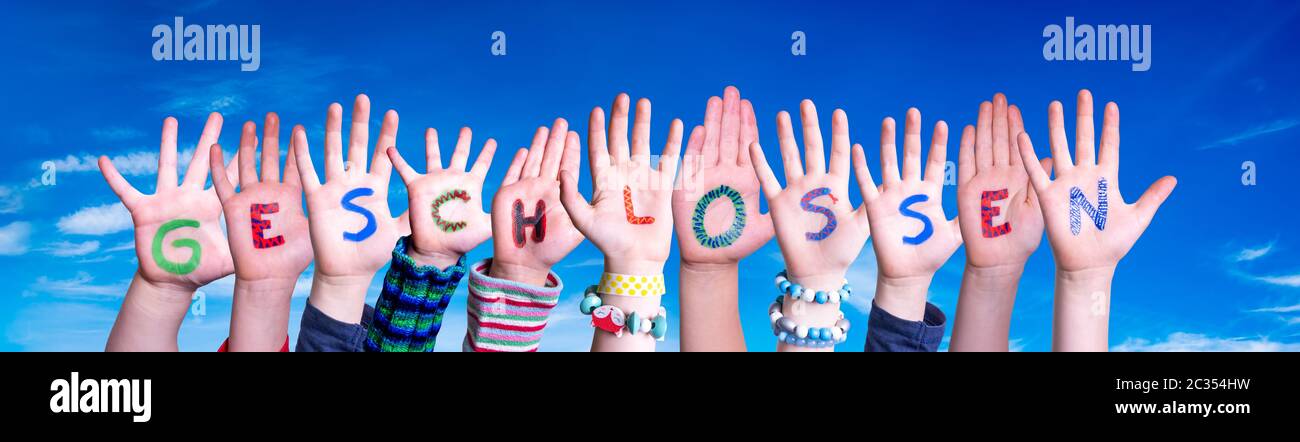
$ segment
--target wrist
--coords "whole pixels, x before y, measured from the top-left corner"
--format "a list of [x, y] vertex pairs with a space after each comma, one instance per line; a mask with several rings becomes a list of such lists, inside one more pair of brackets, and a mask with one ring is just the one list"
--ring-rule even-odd
[[688, 273], [703, 276], [721, 276], [735, 274], [738, 272], [738, 263], [718, 263], [696, 262], [690, 262], [682, 260], [680, 267], [682, 273]]
[[174, 316], [179, 318], [184, 316], [191, 304], [197, 287], [150, 281], [138, 272], [133, 276], [132, 287], [139, 287], [139, 290], [131, 290], [127, 302], [146, 311], [159, 318]]
[[328, 316], [338, 321], [353, 324], [359, 324], [363, 315], [365, 302], [365, 296], [373, 276], [353, 275], [334, 276], [316, 272], [313, 277], [313, 283], [309, 300], [312, 305]]
[[792, 270], [787, 270], [787, 278], [793, 283], [798, 284], [806, 289], [810, 289], [816, 291], [834, 291], [843, 287], [846, 271], [842, 270], [838, 271], [798, 273]]
[[910, 321], [921, 321], [924, 317], [928, 294], [928, 289], [932, 279], [932, 275], [904, 277], [897, 278], [882, 276], [878, 278], [875, 299], [875, 307], [881, 308], [896, 317]]
[[287, 333], [290, 304], [297, 279], [274, 279], [244, 280], [237, 278], [235, 283], [231, 322], [231, 329], [227, 347], [230, 352], [249, 351], [280, 351]]
[[544, 286], [550, 273], [550, 267], [532, 266], [501, 261], [497, 259], [493, 259], [488, 275], [494, 278], [502, 279], [533, 286]]
[[660, 260], [628, 259], [618, 259], [606, 257], [605, 264], [605, 273], [615, 273], [627, 275], [663, 275], [664, 261]]
[[461, 255], [453, 252], [442, 250], [423, 250], [417, 245], [415, 241], [411, 241], [411, 246], [407, 251], [407, 255], [419, 266], [433, 266], [440, 269], [444, 269], [453, 265], [459, 262]]

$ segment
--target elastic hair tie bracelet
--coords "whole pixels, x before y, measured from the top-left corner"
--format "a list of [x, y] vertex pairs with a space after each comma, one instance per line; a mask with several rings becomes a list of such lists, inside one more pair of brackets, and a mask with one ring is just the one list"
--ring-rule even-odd
[[799, 284], [793, 283], [787, 278], [787, 272], [784, 270], [777, 274], [774, 281], [778, 291], [785, 295], [789, 295], [794, 299], [798, 299], [807, 302], [815, 302], [819, 304], [837, 304], [850, 298], [852, 294], [852, 288], [846, 279], [840, 289], [835, 291], [817, 291], [809, 290]]
[[841, 312], [833, 327], [809, 327], [798, 325], [792, 320], [784, 316], [782, 311], [784, 295], [777, 297], [768, 309], [774, 334], [778, 340], [787, 344], [805, 347], [821, 348], [834, 346], [847, 340], [847, 335], [850, 328], [850, 323]]
[[581, 313], [592, 316], [592, 326], [610, 333], [621, 339], [625, 329], [630, 334], [647, 333], [658, 341], [664, 341], [668, 329], [666, 309], [660, 305], [658, 315], [652, 318], [643, 317], [634, 311], [626, 315], [619, 307], [612, 305], [604, 305], [597, 291], [599, 287], [594, 285], [587, 288], [579, 307]]

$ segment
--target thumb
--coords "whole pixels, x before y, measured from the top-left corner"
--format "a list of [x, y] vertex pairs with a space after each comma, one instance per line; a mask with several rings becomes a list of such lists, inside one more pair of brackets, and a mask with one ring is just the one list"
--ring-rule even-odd
[[594, 216], [594, 210], [583, 195], [579, 191], [577, 187], [577, 180], [570, 171], [565, 170], [561, 172], [560, 180], [561, 182], [561, 202], [575, 227], [586, 236], [591, 226]]
[[1154, 217], [1156, 212], [1172, 192], [1177, 184], [1177, 179], [1172, 176], [1165, 176], [1152, 184], [1140, 198], [1135, 205], [1139, 220], [1139, 224], [1144, 231]]

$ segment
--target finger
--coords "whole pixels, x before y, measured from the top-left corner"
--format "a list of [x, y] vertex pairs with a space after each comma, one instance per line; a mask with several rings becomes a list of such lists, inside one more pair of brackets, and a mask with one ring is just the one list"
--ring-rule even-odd
[[658, 169], [662, 179], [670, 179], [676, 174], [678, 159], [680, 153], [683, 134], [684, 130], [682, 121], [679, 119], [675, 119], [671, 122], [669, 135], [662, 152], [659, 160]]
[[932, 135], [932, 141], [929, 154], [929, 159], [924, 172], [924, 180], [937, 184], [942, 185], [944, 178], [947, 158], [946, 155], [946, 147], [948, 139], [948, 127], [945, 121], [939, 121], [935, 125]]
[[879, 190], [871, 174], [864, 149], [860, 144], [855, 144], [852, 148], [852, 158], [853, 166], [856, 177], [864, 202], [873, 201], [878, 197]]
[[426, 173], [442, 169], [438, 137], [436, 129], [432, 128], [426, 128], [425, 136], [426, 144]]
[[158, 169], [156, 187], [158, 191], [167, 188], [173, 188], [178, 186], [177, 145], [177, 120], [173, 117], [166, 117], [163, 123], [162, 134], [158, 159]]
[[376, 175], [386, 179], [391, 176], [392, 165], [386, 153], [388, 147], [394, 147], [396, 142], [396, 138], [400, 122], [398, 113], [391, 109], [385, 112], [381, 125], [381, 131], [376, 143], [374, 152], [369, 170], [370, 174]]
[[296, 187], [301, 187], [301, 180], [298, 168], [296, 156], [296, 150], [292, 140], [286, 157], [283, 176], [283, 184], [290, 185]]
[[832, 145], [829, 168], [829, 173], [834, 176], [842, 177], [845, 184], [849, 175], [851, 159], [850, 151], [851, 145], [847, 115], [843, 110], [837, 109], [833, 112], [832, 123]]
[[650, 154], [650, 148], [649, 144], [651, 120], [652, 112], [650, 99], [642, 98], [638, 100], [635, 112], [632, 132], [631, 147], [631, 155], [633, 160], [640, 161], [644, 161], [648, 166], [648, 158]]
[[1143, 231], [1153, 219], [1158, 210], [1175, 188], [1177, 184], [1177, 179], [1172, 176], [1165, 176], [1151, 185], [1137, 202], [1135, 206], [1138, 216], [1139, 224]]
[[241, 156], [237, 151], [231, 161], [225, 163], [226, 175], [227, 182], [231, 183], [238, 187], [242, 188], [244, 184], [239, 181], [238, 166]]
[[558, 118], [555, 122], [552, 128], [542, 161], [541, 172], [541, 176], [554, 180], [558, 179], [558, 175], [565, 152], [567, 140], [567, 136], [569, 132], [567, 121], [562, 118]]
[[1111, 102], [1106, 105], [1104, 112], [1103, 127], [1103, 131], [1101, 140], [1098, 164], [1111, 172], [1113, 176], [1117, 176], [1119, 164], [1119, 154], [1120, 134], [1119, 130], [1120, 118], [1119, 109], [1117, 104]]
[[958, 171], [958, 183], [963, 186], [970, 181], [976, 174], [975, 155], [975, 128], [971, 125], [967, 125], [963, 130], [959, 148]]
[[741, 134], [737, 164], [742, 167], [749, 167], [751, 160], [747, 146], [752, 143], [758, 141], [758, 132], [755, 113], [752, 103], [748, 100], [741, 100]]
[[536, 177], [541, 175], [541, 168], [542, 158], [548, 148], [547, 143], [550, 133], [550, 128], [541, 125], [535, 132], [531, 145], [527, 150], [527, 157], [523, 167], [520, 179]]
[[497, 147], [497, 142], [490, 137], [485, 143], [483, 148], [478, 155], [475, 162], [470, 171], [470, 174], [476, 176], [481, 181], [485, 178], [490, 169]]
[[526, 158], [529, 154], [528, 149], [520, 148], [516, 152], [503, 178], [501, 186], [504, 187], [515, 183], [519, 181], [523, 172], [523, 169]]
[[719, 163], [720, 154], [721, 126], [723, 107], [723, 100], [715, 95], [708, 100], [704, 122], [705, 132], [702, 167], [711, 167]]
[[[1028, 135], [1022, 132], [1018, 137], [1018, 146], [1024, 166], [1036, 191], [1041, 192], [1046, 191], [1047, 186], [1050, 184], [1050, 179], [1039, 160]], [[1059, 165], [1059, 159], [1057, 163]]]
[[410, 183], [420, 176], [418, 172], [410, 166], [407, 162], [401, 155], [398, 149], [394, 146], [386, 149], [386, 153], [403, 181], [409, 187]]
[[992, 149], [993, 159], [994, 166], [1004, 166], [1010, 164], [1010, 131], [1009, 114], [1007, 102], [1005, 95], [1001, 93], [997, 93], [994, 97], [993, 106], [993, 145]]
[[621, 164], [627, 161], [629, 156], [628, 139], [628, 126], [630, 99], [627, 94], [621, 93], [616, 96], [611, 108], [611, 117], [608, 132], [608, 140], [609, 154], [613, 164]]
[[587, 232], [590, 227], [593, 227], [594, 210], [585, 197], [579, 191], [577, 187], [577, 180], [574, 173], [568, 170], [564, 170], [560, 175], [561, 191], [561, 202], [574, 225], [580, 232]]
[[1008, 106], [1009, 126], [1009, 133], [1010, 137], [1008, 149], [1009, 164], [1014, 168], [1023, 166], [1018, 150], [1018, 145], [1017, 134], [1025, 131], [1021, 112], [1018, 107], [1014, 105]]
[[368, 145], [368, 137], [370, 106], [370, 99], [364, 94], [359, 94], [354, 101], [354, 106], [351, 117], [351, 124], [349, 134], [349, 145], [346, 161], [357, 171], [367, 171], [366, 157]]
[[261, 181], [271, 183], [276, 183], [280, 182], [280, 172], [279, 168], [280, 160], [279, 142], [278, 138], [280, 130], [279, 126], [280, 122], [277, 114], [273, 112], [269, 112], [265, 117], [263, 130], [261, 164]]
[[1053, 101], [1049, 106], [1048, 114], [1051, 156], [1054, 160], [1055, 168], [1060, 172], [1068, 170], [1074, 166], [1070, 156], [1064, 123], [1063, 108], [1059, 101]]
[[904, 181], [921, 180], [921, 166], [920, 162], [921, 152], [921, 140], [920, 136], [921, 128], [921, 116], [919, 111], [915, 108], [910, 108], [906, 115], [905, 121], [904, 154], [902, 166], [902, 178]]
[[741, 128], [741, 116], [742, 112], [739, 91], [733, 86], [727, 86], [724, 91], [722, 107], [722, 117], [720, 126], [719, 159], [719, 164], [737, 164], [737, 159], [739, 147]]
[[825, 174], [826, 165], [823, 141], [820, 130], [819, 122], [815, 106], [811, 100], [805, 99], [800, 102], [801, 125], [803, 133], [805, 154], [804, 162], [806, 174], [815, 175]]
[[891, 117], [886, 117], [882, 122], [880, 147], [881, 163], [882, 184], [887, 185], [901, 181], [897, 162], [896, 127], [895, 120]]
[[[686, 179], [695, 180], [701, 168], [701, 158], [700, 154], [704, 141], [705, 128], [701, 125], [696, 125], [687, 140], [685, 153], [682, 158], [681, 173], [677, 175], [676, 183], [674, 189], [681, 189], [685, 190]], [[748, 155], [748, 147], [746, 147], [746, 155]]]
[[309, 194], [313, 192], [321, 186], [319, 179], [313, 164], [308, 143], [306, 138], [305, 131], [301, 125], [297, 125], [293, 130], [291, 141], [291, 148], [295, 154], [302, 187]]
[[779, 147], [783, 162], [787, 183], [791, 183], [800, 178], [804, 175], [804, 171], [803, 166], [800, 161], [797, 144], [794, 137], [791, 121], [788, 112], [782, 111], [777, 115], [777, 124], [779, 140]]
[[[1027, 202], [1029, 206], [1037, 208], [1041, 207], [1039, 201], [1036, 190], [1031, 187], [1028, 192], [1028, 197]], [[1041, 159], [1040, 163], [1046, 175], [1050, 177], [1052, 171], [1053, 161], [1051, 157]], [[1018, 151], [1016, 157], [1020, 157]]]
[[751, 144], [749, 148], [751, 157], [753, 160], [752, 164], [764, 194], [769, 200], [775, 197], [782, 190], [780, 184], [766, 159], [761, 147], [758, 142]]
[[449, 169], [457, 172], [465, 170], [468, 162], [469, 152], [472, 141], [472, 130], [468, 127], [463, 127], [459, 132], [456, 145], [449, 163]]
[[[239, 181], [242, 186], [248, 186], [259, 181], [258, 174], [256, 168], [256, 163], [258, 156], [256, 151], [257, 147], [256, 124], [251, 121], [247, 121], [242, 128], [238, 153], [239, 158], [238, 167], [238, 171]], [[224, 161], [223, 157], [220, 161]]]
[[[342, 175], [344, 168], [343, 151], [341, 133], [341, 117], [342, 108], [338, 103], [334, 103], [329, 106], [327, 113], [326, 125], [325, 152], [325, 172], [327, 181], [332, 180]], [[304, 143], [299, 146], [306, 146]]]
[[188, 188], [203, 189], [209, 173], [209, 154], [212, 144], [216, 143], [219, 137], [223, 122], [222, 115], [213, 111], [206, 122], [198, 144], [192, 157], [181, 185]]
[[1092, 94], [1086, 89], [1082, 89], [1077, 96], [1076, 121], [1076, 155], [1073, 162], [1078, 165], [1094, 165], [1095, 157], [1094, 143], [1095, 139], [1093, 115], [1093, 103]]
[[[580, 166], [580, 143], [579, 136], [576, 131], [569, 131], [564, 143], [559, 169], [572, 171], [575, 184], [580, 181], [580, 174], [576, 172]], [[549, 177], [552, 179], [558, 179], [558, 169], [555, 175]]]
[[593, 175], [607, 168], [610, 164], [610, 157], [607, 144], [605, 124], [605, 118], [603, 109], [599, 107], [594, 107], [589, 115], [588, 134], [588, 141], [589, 161]]
[[227, 177], [227, 171], [225, 166], [225, 162], [221, 147], [218, 143], [211, 148], [209, 161], [211, 165], [210, 172], [214, 187], [220, 201], [224, 203], [234, 196], [236, 192], [233, 186]]
[[105, 180], [113, 192], [117, 195], [119, 199], [128, 210], [132, 209], [143, 195], [130, 184], [118, 171], [107, 156], [101, 156], [98, 160], [98, 166]]
[[977, 123], [975, 147], [975, 160], [978, 170], [983, 170], [990, 167], [994, 164], [993, 149], [993, 103], [986, 101], [981, 103]]

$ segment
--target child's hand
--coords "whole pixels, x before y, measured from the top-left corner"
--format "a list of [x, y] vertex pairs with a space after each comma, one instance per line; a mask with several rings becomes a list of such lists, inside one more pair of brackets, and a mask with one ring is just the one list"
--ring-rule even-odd
[[482, 209], [482, 188], [496, 149], [496, 141], [489, 137], [472, 168], [466, 171], [472, 136], [470, 128], [466, 127], [461, 130], [448, 167], [442, 168], [437, 132], [431, 128], [426, 130], [426, 154], [427, 174], [420, 175], [403, 159], [396, 147], [389, 147], [387, 153], [408, 189], [410, 213], [410, 221], [413, 233], [410, 254], [421, 264], [433, 264], [439, 268], [445, 268], [456, 263], [460, 257], [492, 236], [491, 219]]
[[206, 123], [182, 183], [177, 185], [177, 121], [169, 116], [164, 122], [159, 159], [156, 193], [144, 196], [122, 177], [107, 157], [100, 156], [99, 166], [106, 181], [132, 215], [140, 278], [154, 286], [185, 292], [191, 292], [212, 281], [231, 274], [234, 270], [229, 247], [220, 227], [222, 206], [214, 190], [204, 188], [208, 172], [211, 146], [217, 141], [222, 124], [221, 114], [211, 113]]
[[946, 160], [947, 126], [943, 121], [937, 123], [933, 132], [929, 159], [923, 180], [921, 162], [921, 114], [914, 108], [908, 110], [905, 124], [904, 153], [901, 177], [897, 162], [895, 122], [891, 117], [882, 122], [881, 143], [882, 184], [878, 190], [869, 172], [864, 151], [859, 147], [854, 150], [854, 162], [874, 236], [873, 242], [879, 266], [879, 275], [882, 281], [904, 281], [912, 279], [924, 279], [927, 286], [930, 279], [963, 241], [957, 220], [947, 221], [941, 204], [944, 167]]
[[576, 170], [580, 157], [577, 133], [569, 131], [567, 121], [561, 118], [556, 120], [551, 130], [541, 126], [536, 132], [530, 148], [517, 151], [493, 200], [492, 209], [492, 221], [494, 244], [494, 256], [491, 271], [493, 276], [533, 285], [543, 285], [552, 266], [568, 255], [584, 238], [575, 227], [560, 201], [560, 184], [558, 177], [560, 170]]
[[224, 158], [220, 146], [215, 146], [211, 152], [211, 169], [214, 186], [224, 208], [228, 235], [234, 257], [236, 278], [245, 281], [287, 280], [290, 288], [314, 257], [307, 220], [302, 211], [302, 193], [294, 149], [291, 144], [285, 166], [284, 182], [280, 182], [279, 161], [279, 120], [277, 114], [271, 113], [266, 116], [261, 161], [262, 168], [260, 178], [255, 163], [258, 142], [255, 123], [248, 121], [243, 127], [238, 155], [238, 193], [227, 176], [229, 172], [222, 162]]
[[650, 100], [642, 98], [638, 101], [629, 152], [628, 131], [629, 98], [627, 94], [619, 94], [613, 104], [607, 144], [603, 109], [596, 107], [591, 113], [589, 127], [589, 160], [594, 183], [593, 199], [589, 204], [577, 188], [577, 170], [564, 167], [562, 175], [562, 201], [575, 226], [603, 252], [606, 258], [606, 272], [635, 275], [661, 274], [671, 248], [672, 225], [672, 185], [676, 171], [683, 130], [681, 120], [673, 120], [657, 169], [651, 169], [650, 140]]
[[783, 190], [757, 142], [751, 144], [750, 149], [754, 167], [762, 186], [791, 281], [814, 290], [832, 291], [840, 289], [845, 272], [859, 254], [871, 232], [865, 209], [854, 210], [848, 198], [850, 140], [847, 116], [841, 109], [833, 113], [830, 167], [827, 171], [822, 138], [815, 106], [810, 100], [804, 100], [800, 106], [804, 136], [806, 169], [801, 163], [789, 115], [784, 111], [778, 114], [777, 125], [787, 183]]
[[682, 262], [686, 264], [735, 264], [767, 243], [774, 234], [770, 216], [759, 212], [760, 185], [751, 162], [749, 145], [757, 140], [757, 125], [752, 103], [741, 99], [736, 87], [727, 87], [722, 98], [713, 97], [708, 102], [704, 126], [694, 128], [688, 141], [681, 172], [673, 193], [672, 210]]
[[1118, 178], [1119, 156], [1119, 109], [1115, 103], [1108, 103], [1105, 109], [1100, 155], [1094, 160], [1093, 98], [1088, 90], [1083, 90], [1078, 93], [1076, 139], [1076, 153], [1072, 162], [1068, 147], [1061, 103], [1053, 101], [1049, 107], [1050, 141], [1057, 179], [1052, 180], [1039, 162], [1028, 135], [1022, 132], [1018, 135], [1019, 153], [1040, 201], [1058, 270], [1077, 271], [1113, 268], [1135, 243], [1150, 223], [1159, 208], [1177, 184], [1175, 177], [1166, 176], [1154, 183], [1135, 204], [1126, 204], [1120, 192]]
[[[1005, 266], [1022, 266], [1039, 246], [1044, 228], [1041, 211], [1013, 137], [1023, 131], [1023, 122], [1019, 109], [1013, 105], [1009, 107], [1005, 95], [998, 93], [992, 102], [981, 103], [977, 126], [966, 126], [962, 134], [958, 170], [958, 209], [962, 235], [965, 241], [968, 265], [978, 268], [993, 268]], [[1043, 160], [1043, 166], [1050, 171], [1051, 159]]]

